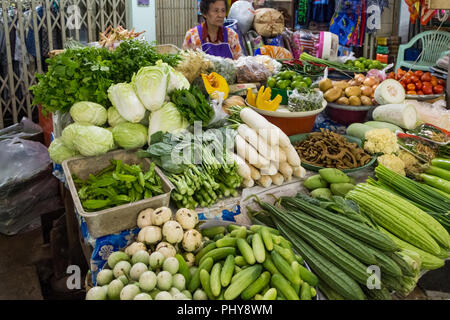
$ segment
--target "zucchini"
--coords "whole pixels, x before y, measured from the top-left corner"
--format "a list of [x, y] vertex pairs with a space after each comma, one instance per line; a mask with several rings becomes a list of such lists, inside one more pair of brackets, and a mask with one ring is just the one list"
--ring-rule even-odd
[[337, 215], [328, 211], [325, 209], [309, 204], [305, 200], [298, 198], [304, 195], [298, 194], [296, 198], [288, 197], [281, 197], [281, 202], [283, 206], [291, 208], [302, 213], [304, 212], [316, 218], [334, 225], [350, 235], [360, 240], [384, 251], [395, 251], [399, 248], [390, 238], [377, 230], [371, 228], [362, 223], [357, 222], [341, 215]]
[[252, 266], [240, 272], [243, 275], [239, 279], [239, 281], [232, 282], [230, 286], [225, 290], [224, 295], [225, 300], [233, 300], [239, 296], [243, 291], [259, 277], [262, 271], [262, 266], [258, 264], [259, 265]]
[[244, 300], [249, 300], [254, 297], [257, 293], [261, 292], [269, 283], [271, 278], [271, 276], [270, 272], [266, 271], [265, 271], [251, 284], [242, 292], [241, 297]]
[[298, 295], [287, 280], [280, 274], [276, 274], [272, 276], [271, 281], [271, 286], [275, 288], [276, 288], [280, 295], [284, 296], [288, 300], [300, 300], [299, 296]]
[[297, 237], [289, 227], [282, 225], [278, 221], [277, 225], [278, 229], [287, 237], [291, 240], [295, 249], [302, 254], [302, 255], [313, 270], [315, 274], [319, 276], [321, 280], [327, 283], [327, 285], [347, 299], [354, 300], [364, 300], [365, 296], [358, 284], [345, 273], [330, 262], [324, 257], [318, 253], [301, 239]]
[[314, 231], [318, 232], [332, 241], [343, 249], [349, 252], [357, 258], [362, 262], [370, 265], [376, 263], [376, 259], [373, 254], [369, 253], [364, 249], [368, 246], [360, 241], [350, 236], [346, 233], [326, 222], [318, 219], [313, 218], [305, 214], [299, 212], [295, 212], [295, 218], [299, 220]]

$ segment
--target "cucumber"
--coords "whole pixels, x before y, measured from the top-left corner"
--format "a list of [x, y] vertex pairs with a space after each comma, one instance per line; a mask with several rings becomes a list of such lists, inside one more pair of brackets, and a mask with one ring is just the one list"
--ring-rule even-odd
[[205, 246], [197, 253], [195, 257], [195, 261], [197, 264], [197, 266], [200, 262], [203, 256], [212, 250], [216, 248], [216, 244], [217, 243], [213, 242]]
[[242, 256], [235, 256], [235, 263], [237, 266], [242, 267], [248, 264], [244, 257]]
[[211, 271], [210, 280], [210, 285], [213, 296], [217, 297], [220, 295], [221, 289], [221, 282], [220, 278], [221, 272], [222, 267], [220, 263], [216, 263], [213, 267]]
[[280, 246], [275, 244], [274, 246], [274, 250], [279, 254], [290, 264], [294, 261], [295, 261], [295, 256], [292, 250], [284, 248]]
[[222, 232], [221, 234], [216, 234], [218, 235], [214, 236], [213, 241], [216, 241], [224, 237], [225, 236]]
[[257, 232], [263, 228], [266, 228], [271, 234], [276, 235], [280, 235], [280, 234], [279, 230], [266, 226], [258, 225], [252, 225], [250, 228], [251, 231], [256, 232]]
[[[214, 260], [214, 262], [218, 261], [225, 258], [229, 255], [235, 255], [236, 251], [236, 248], [232, 247], [225, 247], [221, 248], [217, 248], [210, 251], [204, 255], [201, 259], [199, 263], [200, 264], [206, 259], [210, 257]], [[241, 240], [245, 242], [245, 240], [241, 239], [239, 240]]]
[[207, 295], [209, 300], [214, 300], [215, 298], [213, 294], [212, 293], [210, 285], [210, 276], [208, 272], [204, 269], [203, 268], [200, 272], [200, 281], [203, 289]]
[[299, 270], [300, 274], [299, 274], [301, 279], [308, 283], [312, 286], [316, 286], [318, 283], [319, 282], [317, 276], [301, 265], [298, 266]]
[[213, 258], [209, 257], [210, 258], [207, 258], [200, 264], [198, 268], [193, 275], [190, 281], [188, 288], [189, 291], [193, 293], [200, 285], [200, 271], [204, 269], [209, 272], [213, 266], [214, 260], [213, 262]]
[[326, 188], [328, 187], [328, 183], [327, 182], [321, 175], [318, 174], [316, 175], [311, 176], [305, 180], [303, 184], [305, 188], [306, 188], [311, 191], [320, 188]]
[[221, 271], [220, 280], [221, 280], [221, 284], [223, 287], [227, 287], [230, 283], [234, 272], [235, 263], [235, 259], [233, 255], [229, 255], [226, 259]]
[[273, 249], [273, 243], [271, 235], [268, 229], [266, 228], [262, 228], [259, 232], [264, 243], [265, 247], [268, 251], [272, 251]]
[[365, 122], [364, 125], [371, 126], [369, 127], [380, 129], [386, 128], [390, 130], [395, 133], [397, 130], [403, 133], [404, 132], [403, 129], [393, 124], [387, 122], [379, 121], [367, 121], [369, 122]]
[[360, 123], [353, 123], [349, 125], [346, 131], [346, 133], [347, 135], [355, 137], [361, 140], [364, 140], [365, 138], [365, 133], [368, 131], [375, 129], [374, 127], [364, 124]]
[[217, 248], [228, 247], [235, 247], [236, 245], [237, 238], [229, 237], [230, 236], [226, 236], [216, 241], [216, 246]]
[[252, 265], [255, 264], [256, 260], [252, 249], [248, 243], [243, 239], [242, 238], [238, 238], [237, 241], [237, 246], [243, 257], [244, 257], [248, 264]]
[[247, 229], [243, 226], [238, 229], [232, 231], [230, 234], [231, 237], [240, 238], [241, 238], [245, 239], [247, 236]]
[[255, 258], [258, 263], [263, 263], [265, 260], [265, 248], [261, 237], [259, 233], [257, 233], [253, 235], [252, 241], [252, 245], [253, 253]]
[[277, 290], [275, 288], [271, 288], [264, 294], [263, 299], [264, 300], [276, 300], [277, 296]]
[[299, 296], [298, 295], [286, 279], [280, 274], [276, 274], [272, 276], [271, 281], [271, 286], [277, 289], [278, 292], [284, 296], [288, 300], [300, 300]]
[[201, 234], [205, 237], [212, 238], [218, 234], [225, 233], [226, 230], [225, 227], [221, 226], [217, 226], [215, 227], [205, 228], [201, 230]]
[[279, 254], [275, 250], [271, 252], [271, 254], [272, 260], [275, 265], [282, 275], [292, 283], [298, 285], [300, 285], [300, 278], [299, 274], [296, 274], [289, 263]]
[[178, 260], [179, 264], [179, 268], [178, 272], [184, 276], [186, 283], [186, 287], [188, 286], [191, 278], [191, 276], [188, 265], [187, 264], [183, 257], [180, 254], [176, 254], [175, 258]]
[[259, 278], [257, 279], [242, 292], [241, 297], [244, 300], [249, 300], [254, 297], [257, 293], [261, 292], [264, 288], [266, 286], [269, 284], [271, 278], [271, 274], [267, 271], [266, 271], [261, 274]]
[[270, 254], [269, 254], [265, 256], [267, 257], [266, 258], [263, 264], [264, 268], [268, 271], [273, 275], [281, 272], [277, 269], [271, 258]]
[[245, 270], [241, 271], [242, 275], [239, 279], [240, 280], [233, 283], [232, 281], [231, 285], [225, 290], [224, 296], [225, 300], [233, 300], [239, 296], [243, 291], [259, 277], [262, 271], [262, 266], [258, 264], [250, 267]]
[[301, 287], [300, 292], [300, 299], [303, 300], [312, 300], [311, 293], [311, 288], [307, 282], [304, 282]]

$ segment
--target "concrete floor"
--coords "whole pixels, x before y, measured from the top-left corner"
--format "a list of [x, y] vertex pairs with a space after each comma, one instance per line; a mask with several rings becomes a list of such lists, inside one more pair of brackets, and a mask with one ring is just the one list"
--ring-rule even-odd
[[[41, 229], [37, 229], [14, 236], [5, 236], [0, 234], [0, 300], [31, 300], [54, 299], [47, 286], [46, 282], [51, 276], [51, 257], [49, 245], [44, 244]], [[450, 260], [446, 264], [443, 268], [429, 272], [422, 277], [417, 287], [405, 300], [450, 300]]]

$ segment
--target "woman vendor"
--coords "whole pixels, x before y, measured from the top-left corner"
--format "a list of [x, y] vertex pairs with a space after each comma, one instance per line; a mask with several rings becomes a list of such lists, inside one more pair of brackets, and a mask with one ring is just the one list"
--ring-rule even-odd
[[224, 23], [228, 9], [228, 1], [224, 0], [201, 0], [200, 7], [200, 11], [205, 19], [205, 22], [189, 30], [186, 34], [185, 40], [183, 45], [183, 49], [199, 49], [208, 54], [225, 58], [237, 59], [243, 55], [238, 36], [236, 32], [230, 28], [224, 27]]

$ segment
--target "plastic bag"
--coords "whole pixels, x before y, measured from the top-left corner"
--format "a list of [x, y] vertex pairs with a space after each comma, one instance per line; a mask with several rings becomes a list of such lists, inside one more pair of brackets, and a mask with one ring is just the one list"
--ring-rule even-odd
[[219, 74], [224, 77], [229, 85], [236, 83], [236, 73], [237, 73], [235, 61], [231, 59], [214, 56], [210, 55], [206, 55], [206, 59], [207, 59], [212, 62], [213, 66], [213, 70], [211, 70], [211, 72], [215, 72]]
[[237, 83], [248, 83], [261, 82], [265, 82], [271, 75], [270, 71], [266, 68], [264, 64], [259, 62], [253, 57], [242, 57], [238, 59], [236, 66], [237, 66]]
[[274, 59], [292, 59], [293, 57], [291, 53], [286, 49], [278, 46], [267, 45], [260, 48], [255, 51], [255, 56], [258, 55], [264, 55], [269, 56]]
[[414, 100], [407, 100], [408, 103], [412, 103], [415, 107], [418, 115], [418, 120], [422, 122], [431, 124], [444, 129], [450, 132], [450, 110], [446, 110], [446, 104], [445, 100], [441, 100], [437, 101], [433, 104], [430, 104], [425, 102], [421, 102]]
[[283, 14], [279, 11], [271, 8], [262, 8], [255, 11], [255, 17], [253, 22], [253, 26], [257, 33], [265, 37], [274, 37], [279, 35], [283, 32], [285, 27], [285, 23]]
[[231, 6], [228, 17], [230, 19], [236, 19], [238, 22], [239, 30], [244, 34], [248, 32], [252, 26], [255, 14], [254, 9], [252, 5], [249, 1], [237, 1]]
[[305, 90], [305, 92], [299, 92], [296, 88], [292, 93], [288, 94], [288, 109], [292, 112], [304, 112], [311, 111], [323, 108], [323, 93], [320, 91], [312, 90]]
[[372, 77], [377, 76], [380, 82], [380, 83], [385, 80], [387, 79], [386, 71], [388, 70], [394, 66], [394, 64], [389, 64], [383, 69], [382, 70], [372, 69], [368, 71], [366, 77]]
[[224, 100], [224, 96], [225, 96], [223, 92], [216, 92], [215, 99], [211, 99], [210, 104], [214, 110], [214, 117], [210, 122], [208, 126], [209, 128], [214, 127], [221, 127], [227, 119], [228, 118], [228, 114], [224, 111], [222, 107]]
[[30, 120], [24, 116], [20, 123], [11, 126], [0, 130], [0, 141], [9, 139], [18, 138], [29, 140], [33, 140], [36, 141], [42, 138], [43, 131], [41, 127]]
[[319, 41], [319, 33], [314, 33], [310, 31], [305, 30], [301, 30], [293, 33], [291, 37], [291, 45], [292, 53], [295, 59], [299, 59], [300, 55], [305, 52], [311, 55], [316, 56], [316, 46]]
[[282, 64], [276, 60], [266, 55], [259, 55], [261, 56], [256, 56], [254, 57], [255, 61], [256, 61], [265, 65], [266, 69], [273, 75], [278, 73], [280, 72], [282, 68]]
[[15, 189], [25, 183], [32, 178], [45, 171], [51, 166], [51, 161], [46, 147], [42, 143], [15, 138], [6, 140], [0, 141], [0, 162], [2, 165], [2, 170], [0, 170], [0, 195], [10, 189]]

